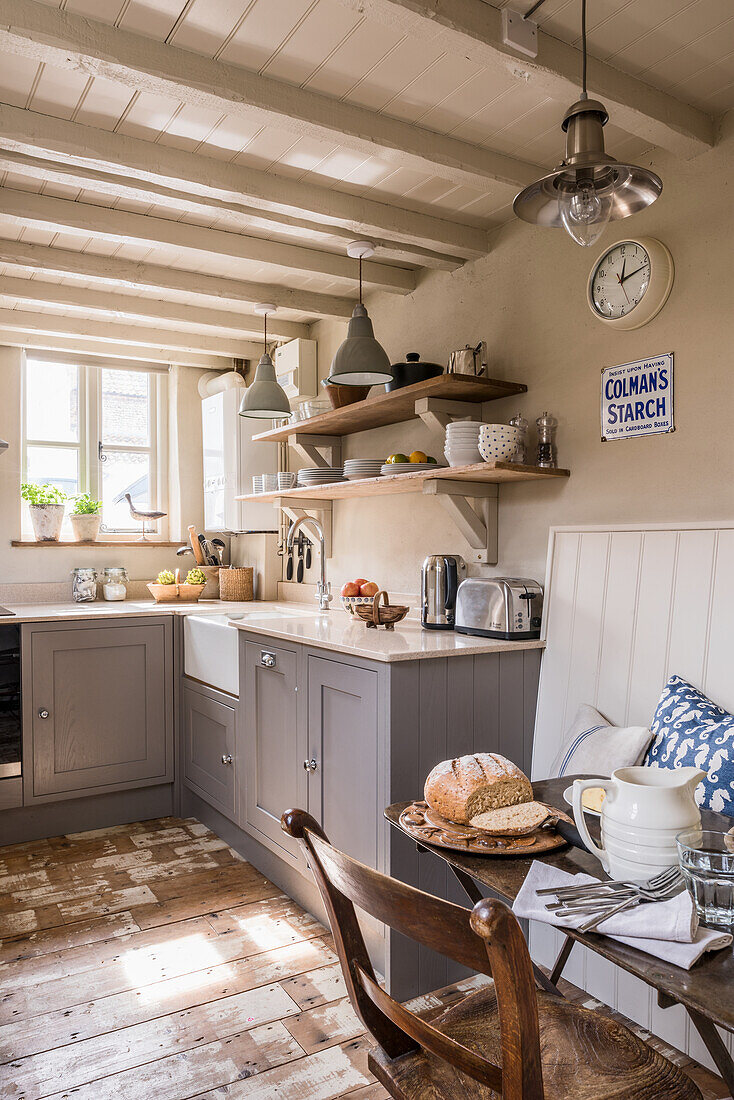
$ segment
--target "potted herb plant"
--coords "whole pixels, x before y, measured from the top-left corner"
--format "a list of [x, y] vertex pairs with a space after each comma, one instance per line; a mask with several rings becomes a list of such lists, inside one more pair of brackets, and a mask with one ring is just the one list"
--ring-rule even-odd
[[64, 491], [53, 485], [38, 485], [24, 482], [21, 486], [21, 496], [28, 504], [35, 537], [37, 541], [49, 541], [58, 542], [64, 515], [64, 503], [67, 497]]
[[100, 527], [102, 502], [91, 498], [86, 492], [76, 498], [70, 513], [70, 518], [74, 534], [75, 540], [83, 542], [94, 542], [98, 536]]

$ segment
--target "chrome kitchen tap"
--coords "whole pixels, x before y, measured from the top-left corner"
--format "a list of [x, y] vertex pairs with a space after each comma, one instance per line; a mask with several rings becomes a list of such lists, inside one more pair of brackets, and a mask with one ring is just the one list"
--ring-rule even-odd
[[324, 611], [329, 611], [329, 605], [333, 598], [331, 592], [331, 584], [326, 579], [326, 568], [325, 539], [323, 527], [319, 520], [310, 516], [301, 516], [292, 523], [287, 536], [287, 549], [292, 550], [296, 532], [302, 525], [311, 524], [320, 541], [320, 559], [321, 575], [317, 587], [316, 598], [319, 602], [319, 610]]

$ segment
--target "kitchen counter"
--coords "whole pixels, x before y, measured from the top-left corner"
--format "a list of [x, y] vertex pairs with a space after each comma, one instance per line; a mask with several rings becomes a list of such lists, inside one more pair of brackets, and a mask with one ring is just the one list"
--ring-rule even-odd
[[395, 626], [393, 632], [381, 628], [369, 630], [361, 620], [354, 620], [339, 608], [327, 612], [287, 617], [287, 604], [279, 604], [284, 614], [275, 618], [254, 615], [232, 622], [239, 629], [288, 641], [302, 643], [336, 652], [384, 662], [392, 662], [475, 654], [508, 652], [544, 648], [544, 640], [511, 641], [463, 635], [450, 631], [424, 630], [418, 621], [407, 619]]
[[227, 615], [233, 617], [232, 625], [248, 632], [378, 661], [391, 662], [472, 654], [511, 652], [545, 647], [543, 640], [509, 641], [461, 635], [450, 631], [425, 631], [416, 620], [406, 619], [392, 631], [367, 629], [366, 625], [349, 617], [338, 605], [328, 612], [320, 613], [308, 605], [286, 601], [254, 601], [242, 602], [211, 600], [189, 603], [156, 603], [151, 600], [128, 600], [116, 602], [21, 604], [5, 605], [13, 616], [0, 616], [0, 624], [31, 622], [57, 622], [91, 619], [114, 619], [162, 615]]

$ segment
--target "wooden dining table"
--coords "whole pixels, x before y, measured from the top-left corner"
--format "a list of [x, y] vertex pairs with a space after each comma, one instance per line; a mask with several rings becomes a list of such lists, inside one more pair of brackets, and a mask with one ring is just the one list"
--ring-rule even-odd
[[[536, 982], [548, 991], [560, 994], [557, 986], [574, 944], [578, 942], [646, 983], [655, 990], [661, 1009], [679, 1005], [685, 1009], [728, 1087], [734, 1097], [734, 1063], [715, 1025], [734, 1032], [734, 950], [730, 947], [707, 953], [688, 971], [599, 933], [560, 929], [566, 938], [549, 975], [535, 966]], [[483, 855], [472, 855], [422, 843], [417, 846], [444, 860], [449, 865], [473, 905], [485, 895], [480, 886], [512, 905], [524, 881], [532, 861], [528, 856], [495, 858]], [[604, 878], [599, 861], [585, 849], [569, 845], [534, 857], [571, 874], [584, 873]], [[563, 807], [563, 792], [574, 779], [587, 775], [533, 782], [534, 798], [555, 807]], [[702, 822], [705, 829], [726, 832], [732, 827], [732, 818], [702, 809]], [[400, 814], [411, 803], [401, 802], [388, 807], [384, 813], [390, 824], [404, 832], [399, 822]], [[599, 839], [597, 822], [592, 821], [590, 831], [595, 841]]]

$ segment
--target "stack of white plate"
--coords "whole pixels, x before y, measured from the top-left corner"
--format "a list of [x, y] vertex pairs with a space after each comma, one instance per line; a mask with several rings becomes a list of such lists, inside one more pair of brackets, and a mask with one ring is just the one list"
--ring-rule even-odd
[[381, 474], [384, 476], [399, 474], [413, 473], [434, 471], [440, 468], [437, 463], [415, 463], [409, 462], [405, 463], [384, 464], [381, 468]]
[[325, 468], [307, 468], [301, 469], [298, 473], [298, 486], [302, 487], [340, 482], [343, 480], [343, 467], [327, 467]]
[[383, 463], [383, 459], [347, 459], [344, 463], [344, 477], [348, 480], [358, 480], [380, 476], [381, 470]]
[[446, 430], [446, 445], [444, 453], [450, 466], [461, 466], [479, 463], [482, 459], [478, 446], [481, 424], [475, 421], [455, 421], [448, 424]]

